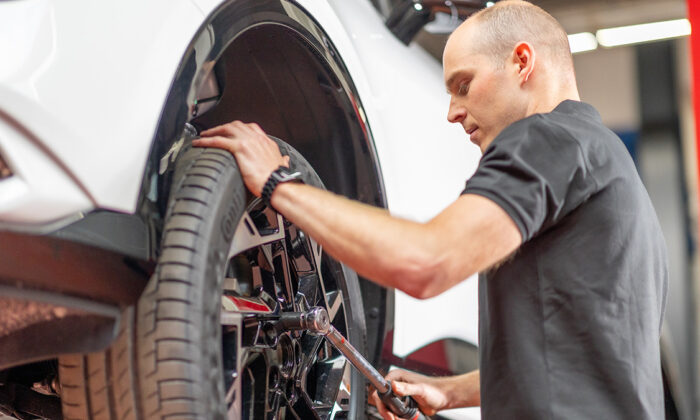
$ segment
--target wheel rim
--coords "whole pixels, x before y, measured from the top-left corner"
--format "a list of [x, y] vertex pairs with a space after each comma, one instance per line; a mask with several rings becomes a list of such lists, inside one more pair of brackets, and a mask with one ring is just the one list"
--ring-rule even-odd
[[227, 259], [221, 314], [225, 389], [228, 418], [258, 419], [263, 418], [301, 418], [338, 419], [347, 417], [349, 412], [351, 383], [350, 366], [342, 356], [325, 338], [302, 331], [284, 331], [274, 322], [282, 312], [303, 312], [315, 306], [321, 306], [327, 309], [332, 325], [347, 337], [348, 329], [348, 313], [343, 297], [344, 273], [340, 264], [324, 254], [322, 248], [294, 225], [256, 198], [247, 208], [237, 226]]

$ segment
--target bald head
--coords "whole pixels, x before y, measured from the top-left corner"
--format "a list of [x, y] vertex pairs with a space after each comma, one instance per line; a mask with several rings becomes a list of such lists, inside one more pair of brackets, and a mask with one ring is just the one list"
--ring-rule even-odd
[[497, 3], [491, 7], [483, 9], [473, 15], [454, 32], [453, 37], [460, 37], [468, 28], [472, 27], [470, 40], [474, 51], [490, 57], [497, 65], [501, 66], [512, 52], [515, 46], [520, 42], [526, 42], [530, 44], [539, 52], [541, 57], [549, 61], [563, 71], [573, 72], [573, 66], [567, 34], [558, 22], [550, 15], [539, 7], [526, 1], [516, 0], [506, 0]]
[[484, 150], [497, 135], [509, 124], [536, 113], [550, 112], [565, 99], [580, 100], [576, 83], [567, 35], [555, 19], [538, 7], [524, 1], [505, 0], [472, 16], [457, 29], [448, 40], [443, 57], [444, 76], [450, 99], [448, 121], [462, 125], [472, 141]]

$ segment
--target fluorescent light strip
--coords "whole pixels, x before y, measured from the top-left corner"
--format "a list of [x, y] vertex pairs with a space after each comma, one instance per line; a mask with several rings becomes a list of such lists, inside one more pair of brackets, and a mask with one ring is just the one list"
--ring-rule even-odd
[[595, 35], [589, 32], [584, 32], [568, 35], [568, 38], [571, 51], [572, 54], [589, 51], [595, 50], [598, 45]]
[[666, 39], [690, 35], [691, 31], [691, 25], [687, 18], [667, 21], [634, 25], [598, 30], [596, 36], [599, 44], [605, 47], [611, 47]]

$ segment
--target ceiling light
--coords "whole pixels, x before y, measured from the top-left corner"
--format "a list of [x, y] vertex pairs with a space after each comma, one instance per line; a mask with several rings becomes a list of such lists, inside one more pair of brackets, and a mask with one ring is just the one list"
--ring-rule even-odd
[[599, 30], [596, 34], [597, 39], [600, 44], [605, 47], [609, 47], [647, 42], [678, 37], [690, 35], [691, 31], [690, 23], [687, 18], [667, 21], [634, 25]]
[[572, 54], [588, 51], [595, 50], [598, 45], [595, 35], [589, 32], [584, 32], [568, 35], [568, 38], [571, 51]]

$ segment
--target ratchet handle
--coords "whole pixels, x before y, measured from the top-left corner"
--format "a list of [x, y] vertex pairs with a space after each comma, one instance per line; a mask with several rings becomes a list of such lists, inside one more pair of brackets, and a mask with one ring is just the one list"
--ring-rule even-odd
[[381, 400], [389, 409], [393, 413], [403, 419], [414, 420], [426, 420], [429, 418], [419, 411], [417, 404], [411, 397], [405, 397], [405, 401], [393, 393], [390, 381], [388, 381], [388, 390], [384, 393], [379, 395]]

